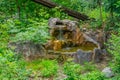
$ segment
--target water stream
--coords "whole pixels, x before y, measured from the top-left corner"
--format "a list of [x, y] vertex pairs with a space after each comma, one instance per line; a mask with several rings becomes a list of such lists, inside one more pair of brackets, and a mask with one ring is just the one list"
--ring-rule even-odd
[[59, 40], [63, 40], [63, 36], [62, 38], [63, 34], [62, 27], [60, 25], [59, 30]]

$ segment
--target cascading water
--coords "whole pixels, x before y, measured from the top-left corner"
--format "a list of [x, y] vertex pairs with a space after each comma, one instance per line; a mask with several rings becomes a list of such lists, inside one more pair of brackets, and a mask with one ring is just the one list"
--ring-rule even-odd
[[63, 40], [63, 33], [61, 25], [59, 28], [59, 40]]

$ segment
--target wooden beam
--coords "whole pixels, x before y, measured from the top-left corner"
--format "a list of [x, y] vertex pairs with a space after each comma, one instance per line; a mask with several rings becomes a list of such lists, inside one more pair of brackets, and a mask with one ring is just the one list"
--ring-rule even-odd
[[54, 2], [53, 4], [50, 0], [32, 0], [35, 2], [43, 5], [50, 8], [55, 8], [57, 6]]

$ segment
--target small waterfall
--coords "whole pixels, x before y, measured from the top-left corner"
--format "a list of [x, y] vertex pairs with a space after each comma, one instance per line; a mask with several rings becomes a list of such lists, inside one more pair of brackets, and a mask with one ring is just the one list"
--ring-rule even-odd
[[59, 28], [59, 40], [63, 40], [63, 33], [61, 25]]

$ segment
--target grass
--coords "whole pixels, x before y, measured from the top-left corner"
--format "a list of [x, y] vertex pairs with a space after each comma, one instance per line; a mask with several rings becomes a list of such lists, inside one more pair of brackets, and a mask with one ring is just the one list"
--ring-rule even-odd
[[57, 61], [53, 60], [44, 60], [38, 59], [40, 60], [34, 60], [31, 62], [27, 62], [27, 68], [29, 68], [33, 70], [33, 73], [39, 72], [40, 76], [44, 77], [48, 77], [55, 76], [57, 73], [58, 69], [58, 65]]

